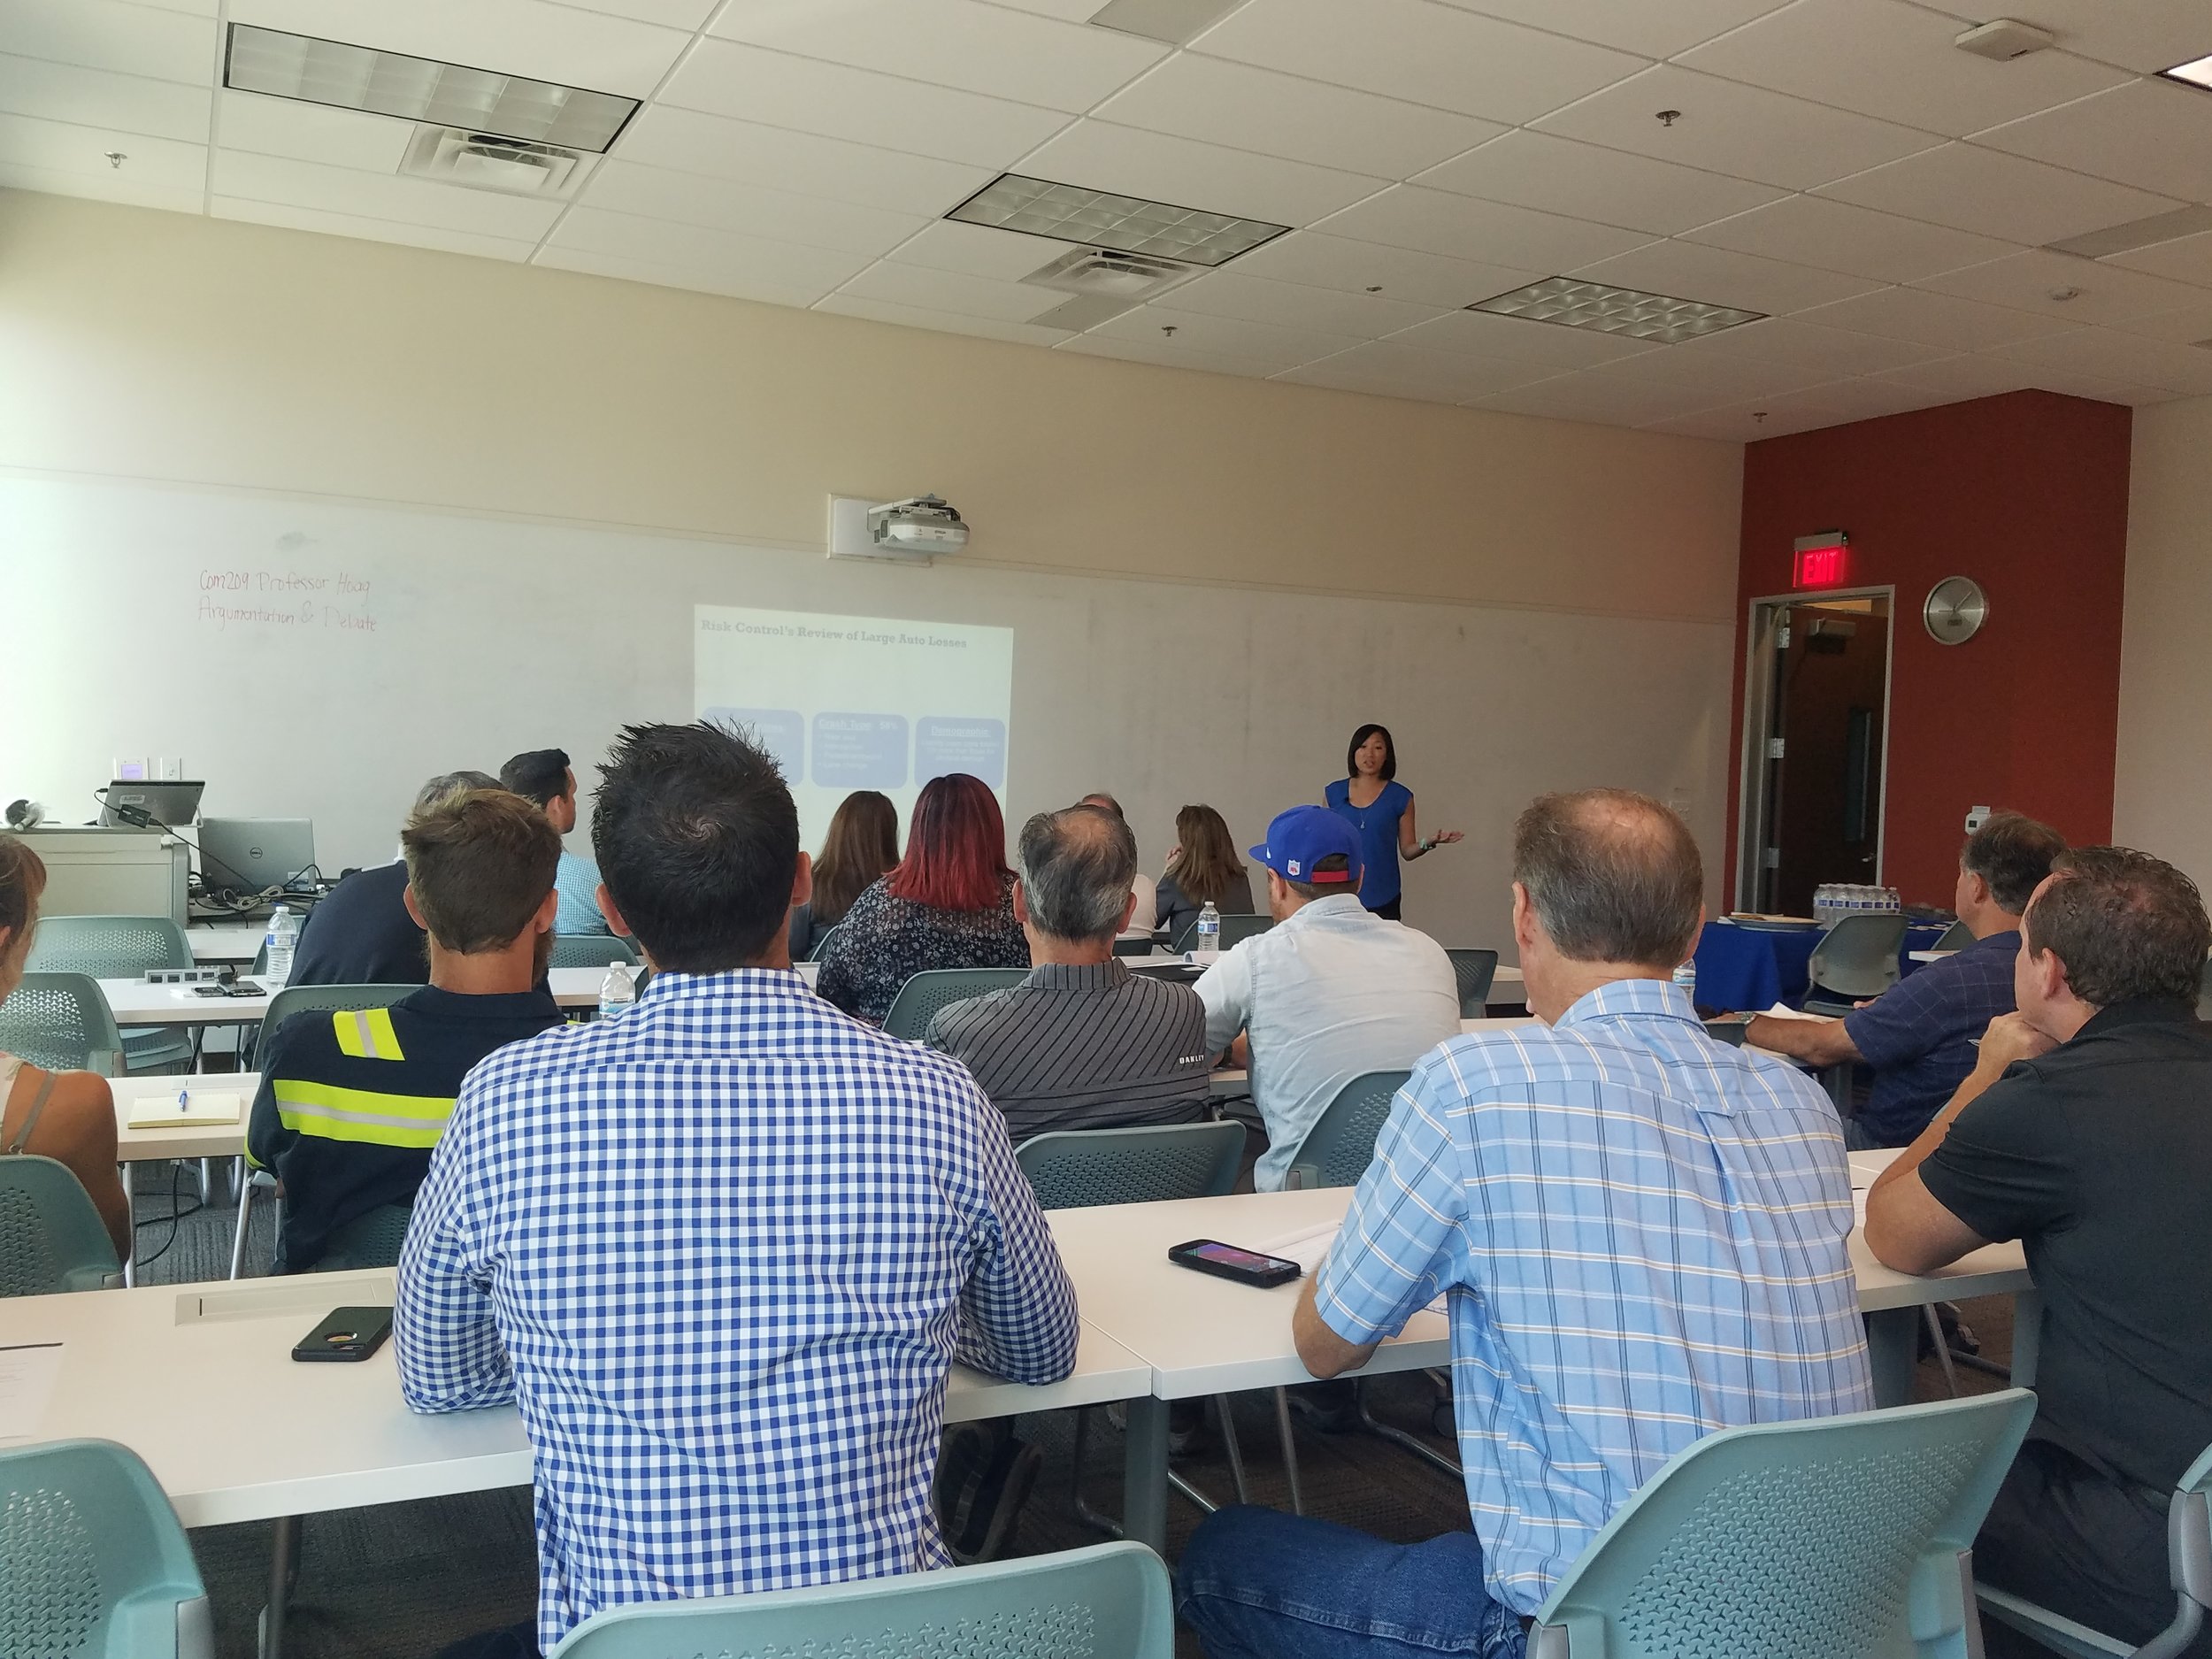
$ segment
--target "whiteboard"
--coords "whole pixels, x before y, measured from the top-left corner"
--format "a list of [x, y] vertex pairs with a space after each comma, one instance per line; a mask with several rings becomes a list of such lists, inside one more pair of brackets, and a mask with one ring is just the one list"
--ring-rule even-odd
[[[1362, 720], [1389, 726], [1424, 832], [1458, 827], [1469, 839], [1408, 867], [1406, 915], [1448, 944], [1509, 947], [1507, 889], [1512, 818], [1539, 791], [1611, 783], [1674, 803], [1699, 833], [1711, 896], [1721, 891], [1732, 625], [1064, 576], [944, 559], [931, 566], [827, 559], [822, 549], [738, 544], [576, 525], [266, 495], [0, 474], [0, 602], [10, 666], [0, 734], [0, 800], [34, 796], [61, 823], [88, 820], [114, 757], [178, 757], [207, 787], [203, 815], [311, 818], [325, 871], [389, 859], [412, 794], [426, 776], [554, 745], [570, 751], [588, 803], [596, 762], [623, 723], [692, 718], [694, 606], [743, 605], [1010, 627], [1016, 635], [1007, 788], [1010, 834], [1028, 813], [1105, 789], [1128, 810], [1146, 868], [1157, 872], [1172, 845], [1175, 810], [1189, 801], [1215, 804], [1246, 845], [1283, 806], [1319, 800]], [[1348, 533], [1346, 571], [1359, 567], [1356, 533]]]

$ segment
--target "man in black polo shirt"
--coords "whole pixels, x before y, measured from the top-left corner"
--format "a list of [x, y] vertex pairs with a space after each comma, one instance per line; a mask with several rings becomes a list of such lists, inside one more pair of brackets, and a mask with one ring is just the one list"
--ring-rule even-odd
[[[1990, 1241], [2019, 1238], [2043, 1301], [2037, 1418], [1975, 1546], [1977, 1577], [2132, 1645], [2147, 1640], [2173, 1616], [2166, 1542], [2167, 1505], [2177, 1477], [2212, 1441], [2212, 1053], [2193, 1012], [2212, 933], [2199, 891], [2181, 872], [2138, 851], [2101, 846], [2067, 853], [2030, 902], [2016, 972], [2017, 1010], [1990, 1024], [1975, 1071], [1932, 1124], [1878, 1179], [1868, 1198], [1866, 1241], [1880, 1261], [1906, 1272], [1927, 1273]], [[1991, 1655], [2042, 1651], [1991, 1621], [1985, 1624]], [[2212, 1632], [2185, 1651], [2212, 1655]]]
[[247, 1133], [250, 1157], [280, 1178], [287, 1200], [279, 1250], [280, 1271], [313, 1268], [348, 1225], [382, 1206], [411, 1204], [468, 1071], [492, 1051], [562, 1023], [559, 1010], [541, 981], [558, 902], [554, 884], [561, 840], [541, 810], [521, 797], [496, 788], [464, 792], [415, 815], [401, 836], [407, 879], [402, 902], [428, 940], [429, 986], [388, 1008], [300, 1014], [284, 1022], [269, 1043]]

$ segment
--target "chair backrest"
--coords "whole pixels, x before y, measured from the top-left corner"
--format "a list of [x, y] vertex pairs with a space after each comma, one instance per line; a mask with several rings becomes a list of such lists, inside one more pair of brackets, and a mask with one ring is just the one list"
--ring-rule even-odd
[[[35, 1155], [0, 1156], [0, 1297], [48, 1294], [100, 1288], [119, 1282], [119, 1266], [113, 1246], [96, 1207], [73, 1171], [57, 1161]], [[0, 1644], [0, 1653], [13, 1651]]]
[[602, 1612], [578, 1627], [554, 1648], [549, 1659], [664, 1659], [711, 1653], [724, 1659], [865, 1659], [895, 1655], [906, 1659], [956, 1659], [956, 1655], [1014, 1659], [1172, 1659], [1174, 1643], [1168, 1576], [1160, 1558], [1141, 1543], [1120, 1542], [965, 1567], [752, 1594], [634, 1604]]
[[96, 978], [134, 977], [153, 968], [188, 968], [195, 963], [183, 927], [168, 917], [89, 916], [50, 916], [39, 918], [27, 965], [34, 971], [81, 972]]
[[836, 939], [845, 925], [841, 920], [824, 932], [807, 957], [808, 961], [818, 963], [826, 959], [833, 941]]
[[2198, 1005], [2198, 1017], [2200, 1020], [2212, 1020], [2212, 957], [2208, 957], [2205, 967], [2200, 973]]
[[935, 1015], [949, 1006], [995, 990], [1010, 987], [1025, 980], [1030, 972], [1026, 967], [927, 970], [910, 976], [901, 987], [886, 1014], [883, 1029], [887, 1034], [916, 1041], [924, 1039]]
[[334, 1012], [388, 1007], [423, 988], [419, 984], [380, 984], [287, 986], [273, 996], [263, 1018], [257, 1044], [257, 1055], [286, 1019], [305, 1012]]
[[1975, 942], [1975, 938], [1970, 929], [1962, 921], [1954, 923], [1936, 941], [1932, 949], [1948, 952], [1962, 949]]
[[[1267, 931], [1275, 925], [1271, 915], [1262, 913], [1222, 913], [1218, 949], [1225, 952], [1243, 941]], [[1194, 948], [1197, 922], [1194, 918], [1183, 930], [1171, 947], [1179, 953]]]
[[548, 964], [549, 968], [604, 968], [617, 961], [635, 967], [641, 959], [632, 941], [611, 934], [555, 934]]
[[1494, 949], [1446, 949], [1455, 975], [1463, 1019], [1483, 1018], [1500, 954]]
[[1678, 1453], [1617, 1512], [1552, 1589], [1530, 1634], [1529, 1659], [1676, 1659], [1687, 1654], [1791, 1655], [1793, 1659], [1962, 1659], [1980, 1650], [1972, 1597], [1970, 1549], [2034, 1412], [2034, 1394], [2017, 1389], [1924, 1405], [1720, 1432]]
[[113, 1076], [119, 1070], [123, 1041], [105, 997], [92, 976], [80, 972], [47, 972], [26, 973], [15, 990], [0, 1005], [0, 1048], [50, 1071], [84, 1070]]
[[1017, 1159], [1046, 1210], [1225, 1195], [1234, 1186], [1241, 1164], [1247, 1132], [1240, 1122], [1221, 1122], [1050, 1133], [1033, 1137], [1016, 1148]]
[[411, 1203], [382, 1205], [331, 1232], [325, 1251], [311, 1271], [322, 1272], [388, 1267], [397, 1265], [411, 1217]]
[[1294, 1189], [1356, 1186], [1371, 1162], [1376, 1141], [1397, 1091], [1409, 1079], [1409, 1070], [1377, 1071], [1356, 1077], [1343, 1086], [1301, 1143], [1286, 1176], [1286, 1186]]
[[210, 1606], [188, 1539], [165, 1496], [143, 1463], [127, 1448], [106, 1440], [73, 1440], [0, 1450], [0, 1653], [90, 1659], [212, 1659], [214, 1648]]
[[1899, 973], [1898, 957], [1909, 923], [1902, 912], [1863, 912], [1846, 915], [1832, 926], [1812, 949], [1807, 968], [1812, 987], [1855, 999], [1876, 996], [1896, 982]]

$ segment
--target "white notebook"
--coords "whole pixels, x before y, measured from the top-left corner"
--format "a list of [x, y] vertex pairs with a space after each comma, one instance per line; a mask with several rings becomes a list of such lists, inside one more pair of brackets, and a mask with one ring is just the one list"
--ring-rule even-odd
[[201, 1124], [237, 1124], [242, 1117], [243, 1097], [236, 1092], [206, 1093], [192, 1092], [181, 1106], [174, 1094], [148, 1095], [131, 1103], [128, 1125], [133, 1129], [182, 1126]]

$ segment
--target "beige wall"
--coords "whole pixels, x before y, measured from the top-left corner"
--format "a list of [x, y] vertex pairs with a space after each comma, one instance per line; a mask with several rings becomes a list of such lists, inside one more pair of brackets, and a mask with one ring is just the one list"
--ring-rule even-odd
[[[2168, 857], [2212, 891], [2212, 397], [2139, 409], [2134, 419], [2115, 814], [2115, 840]], [[2031, 695], [2061, 695], [2055, 685], [2028, 688]]]
[[1704, 619], [1732, 615], [1740, 472], [1740, 447], [1118, 363], [460, 256], [0, 190], [0, 466], [269, 488], [818, 546], [829, 494], [942, 492], [979, 526], [970, 559], [1045, 569]]

